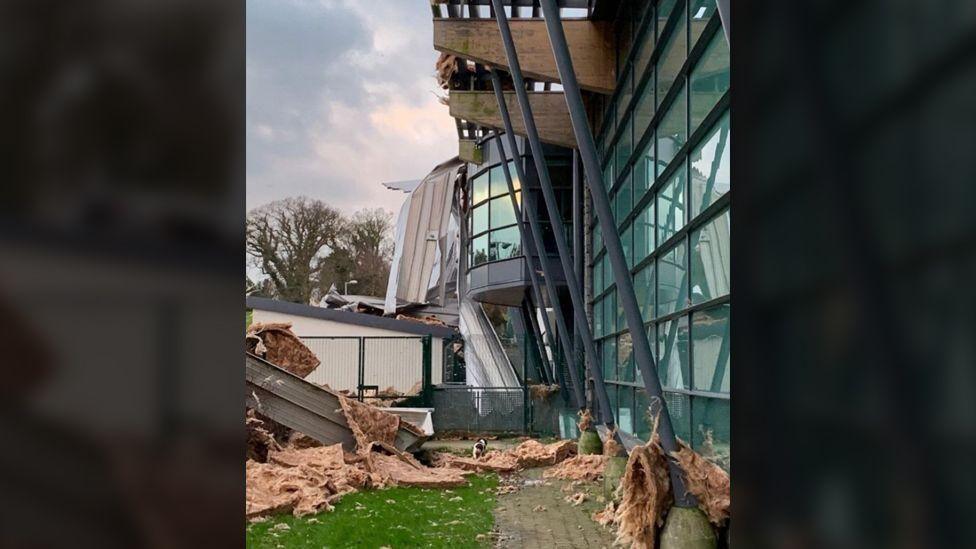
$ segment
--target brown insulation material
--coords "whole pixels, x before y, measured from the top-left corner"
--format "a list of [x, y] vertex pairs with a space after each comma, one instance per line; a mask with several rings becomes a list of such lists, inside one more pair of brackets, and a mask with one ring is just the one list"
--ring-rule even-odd
[[450, 87], [450, 80], [453, 74], [457, 72], [456, 56], [445, 53], [441, 53], [435, 64], [436, 76], [438, 83], [442, 89], [448, 90]]
[[245, 422], [245, 426], [247, 430], [247, 440], [246, 459], [261, 462], [267, 461], [268, 452], [281, 450], [281, 446], [275, 438], [273, 431], [273, 427], [266, 424], [263, 417], [258, 417], [256, 413], [252, 410], [246, 410]]
[[613, 524], [615, 519], [616, 509], [616, 504], [612, 501], [607, 504], [605, 508], [592, 514], [591, 518], [600, 525], [605, 527]]
[[320, 363], [319, 359], [310, 351], [292, 331], [290, 323], [254, 323], [248, 328], [245, 338], [245, 346], [247, 351], [258, 356], [295, 375], [304, 378], [317, 368]]
[[580, 432], [588, 431], [592, 425], [592, 415], [589, 409], [585, 409], [579, 413], [580, 419], [578, 423], [578, 427]]
[[683, 442], [679, 441], [680, 449], [672, 454], [685, 473], [686, 485], [688, 491], [698, 499], [699, 506], [713, 524], [720, 525], [730, 517], [730, 477], [725, 471], [696, 452]]
[[394, 442], [401, 423], [401, 417], [339, 394], [340, 403], [348, 424], [352, 431], [357, 444], [357, 449], [362, 450], [366, 448], [373, 442], [379, 442], [392, 445]]
[[449, 488], [463, 485], [467, 483], [466, 476], [469, 472], [454, 468], [427, 468], [409, 454], [400, 452], [388, 445], [375, 443], [370, 445], [369, 450], [365, 455], [365, 459], [368, 469], [383, 479], [384, 484], [403, 486], [414, 486], [428, 488]]
[[562, 440], [546, 445], [530, 439], [523, 442], [516, 447], [505, 451], [490, 451], [480, 458], [469, 458], [440, 453], [434, 455], [434, 464], [439, 467], [453, 467], [468, 471], [483, 472], [487, 471], [505, 473], [527, 468], [554, 465], [567, 459], [576, 454], [576, 442], [569, 440]]
[[546, 384], [538, 384], [534, 385], [529, 385], [529, 392], [533, 400], [547, 401], [560, 390], [559, 386], [554, 384], [550, 385]]
[[577, 455], [560, 463], [544, 472], [544, 478], [553, 478], [566, 480], [596, 482], [602, 478], [607, 461], [607, 457], [602, 455]]
[[604, 443], [604, 455], [610, 457], [625, 456], [626, 454], [622, 445], [617, 440], [618, 435], [616, 426], [608, 435], [607, 439]]
[[245, 511], [247, 519], [254, 520], [269, 515], [289, 512], [299, 516], [330, 510], [332, 504], [343, 495], [359, 490], [396, 485], [435, 488], [457, 487], [466, 483], [465, 472], [457, 469], [425, 467], [408, 454], [401, 453], [391, 446], [373, 442], [359, 455], [344, 452], [340, 444], [310, 448], [294, 448], [269, 452], [267, 464], [248, 459], [246, 466], [246, 494]]
[[617, 543], [626, 546], [651, 549], [655, 547], [656, 530], [663, 524], [666, 512], [672, 501], [666, 458], [654, 435], [648, 444], [635, 447], [631, 452], [620, 487], [622, 497], [614, 519], [618, 526]]

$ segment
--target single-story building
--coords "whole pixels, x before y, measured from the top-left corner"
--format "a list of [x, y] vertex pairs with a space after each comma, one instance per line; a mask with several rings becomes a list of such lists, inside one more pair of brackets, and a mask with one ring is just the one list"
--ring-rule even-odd
[[257, 297], [246, 297], [246, 307], [252, 311], [252, 323], [290, 323], [293, 331], [316, 355], [322, 364], [305, 379], [317, 384], [327, 385], [336, 390], [346, 389], [356, 393], [362, 385], [368, 394], [371, 389], [383, 390], [391, 387], [401, 393], [411, 393], [419, 390], [422, 379], [424, 354], [423, 338], [431, 336], [431, 378], [434, 385], [440, 384], [443, 378], [444, 351], [445, 343], [455, 335], [455, 330], [449, 327], [362, 313], [332, 309]]

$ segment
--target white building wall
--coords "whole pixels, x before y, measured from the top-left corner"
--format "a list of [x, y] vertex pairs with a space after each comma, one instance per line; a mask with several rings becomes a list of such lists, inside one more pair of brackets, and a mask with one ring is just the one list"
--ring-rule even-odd
[[[359, 339], [342, 339], [351, 338], [407, 337], [411, 339], [367, 339], [364, 343], [365, 385], [378, 385], [380, 390], [391, 387], [400, 392], [409, 392], [422, 378], [422, 344], [419, 335], [380, 328], [350, 324], [324, 319], [312, 318], [276, 312], [254, 309], [251, 321], [265, 323], [290, 323], [295, 334], [301, 338], [332, 337], [338, 339], [313, 339], [305, 342], [321, 361], [320, 366], [305, 378], [310, 382], [331, 387], [336, 390], [347, 389], [354, 392], [358, 389]], [[442, 382], [443, 338], [432, 337], [432, 382], [436, 385]]]

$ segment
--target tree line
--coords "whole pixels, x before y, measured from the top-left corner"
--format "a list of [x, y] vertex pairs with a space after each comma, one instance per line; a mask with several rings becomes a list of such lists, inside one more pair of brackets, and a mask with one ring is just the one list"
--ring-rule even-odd
[[245, 276], [251, 294], [300, 303], [316, 302], [334, 283], [341, 293], [346, 282], [356, 280], [357, 284], [348, 287], [351, 294], [385, 296], [393, 249], [393, 214], [383, 209], [363, 209], [348, 217], [324, 202], [302, 196], [278, 200], [251, 210], [246, 217], [246, 251], [248, 260], [267, 277], [256, 281]]

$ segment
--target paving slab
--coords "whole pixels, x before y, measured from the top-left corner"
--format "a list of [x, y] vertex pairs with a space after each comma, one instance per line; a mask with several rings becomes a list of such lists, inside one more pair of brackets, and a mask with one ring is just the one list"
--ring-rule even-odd
[[[571, 481], [541, 478], [544, 468], [536, 468], [517, 473], [523, 486], [515, 493], [500, 495], [494, 512], [495, 524], [492, 534], [496, 547], [585, 548], [611, 548], [615, 534], [591, 520], [592, 513], [605, 507], [602, 497], [602, 483], [581, 483], [571, 491], [562, 491]], [[566, 501], [566, 497], [577, 492], [586, 493], [586, 500], [578, 506]]]

